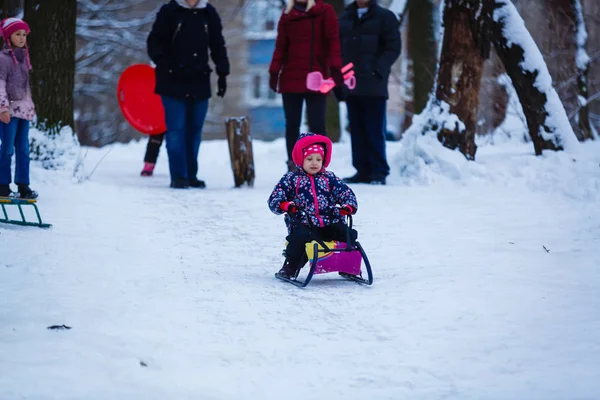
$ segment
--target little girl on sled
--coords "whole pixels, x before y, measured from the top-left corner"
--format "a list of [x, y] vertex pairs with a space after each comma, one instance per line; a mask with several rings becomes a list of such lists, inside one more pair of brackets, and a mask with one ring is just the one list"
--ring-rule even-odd
[[[289, 279], [295, 277], [302, 266], [306, 263], [305, 244], [315, 239], [314, 235], [318, 234], [321, 239], [328, 241], [335, 240], [346, 241], [347, 226], [341, 221], [343, 216], [355, 214], [358, 206], [355, 194], [345, 183], [332, 172], [325, 169], [331, 161], [332, 141], [324, 136], [311, 133], [302, 133], [293, 148], [292, 157], [293, 161], [300, 169], [286, 173], [275, 187], [268, 200], [269, 209], [276, 214], [287, 213], [285, 220], [288, 230], [285, 264], [276, 275]], [[307, 217], [312, 221], [310, 226]]]
[[8, 18], [0, 22], [0, 26], [4, 40], [4, 47], [0, 54], [0, 197], [7, 197], [13, 195], [10, 188], [11, 178], [11, 163], [12, 155], [16, 152], [15, 182], [18, 187], [18, 197], [25, 199], [36, 199], [37, 193], [29, 188], [29, 124], [35, 115], [35, 109], [31, 94], [29, 79], [29, 71], [31, 67], [28, 51], [26, 44], [27, 35], [30, 31], [29, 26], [23, 20], [16, 18]]

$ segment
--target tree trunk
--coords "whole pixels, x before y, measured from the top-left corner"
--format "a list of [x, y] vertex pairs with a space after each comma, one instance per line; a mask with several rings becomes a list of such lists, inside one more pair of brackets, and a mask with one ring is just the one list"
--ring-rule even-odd
[[481, 88], [479, 95], [478, 126], [477, 134], [482, 135], [492, 133], [504, 122], [507, 113], [509, 97], [506, 87], [499, 79], [505, 72], [502, 62], [494, 51], [492, 51], [489, 59], [484, 64], [484, 69]]
[[239, 118], [229, 118], [225, 121], [226, 129], [226, 136], [228, 141], [230, 153], [231, 164], [234, 177], [234, 183], [236, 188], [241, 187], [244, 183], [251, 187], [253, 186], [255, 175], [251, 135], [250, 120], [246, 117]]
[[24, 6], [24, 18], [28, 23], [31, 29], [31, 34], [28, 38], [32, 65], [31, 78], [32, 94], [36, 107], [38, 127], [52, 136], [56, 134], [65, 126], [73, 128], [74, 122], [74, 103], [73, 98], [75, 67], [75, 36], [77, 1], [73, 0], [50, 1], [46, 0], [26, 0]]
[[[326, 115], [326, 132], [328, 137], [334, 142], [339, 142], [341, 137], [340, 117], [339, 110], [339, 104], [333, 93], [327, 94]], [[327, 0], [324, 2], [331, 4], [334, 8], [338, 16], [343, 12], [345, 7], [344, 0]]]
[[414, 72], [412, 56], [410, 52], [411, 48], [408, 38], [410, 37], [410, 24], [406, 22], [409, 18], [405, 18], [406, 29], [405, 30], [403, 40], [406, 40], [407, 46], [405, 46], [401, 54], [401, 94], [403, 105], [403, 114], [401, 130], [402, 134], [409, 129], [412, 124], [415, 113], [414, 94]]
[[583, 140], [590, 139], [596, 139], [590, 122], [588, 102], [589, 98], [589, 87], [588, 76], [590, 64], [590, 58], [587, 52], [588, 37], [581, 0], [571, 0], [571, 8], [574, 16], [576, 28], [575, 29], [575, 41], [577, 46], [576, 50], [575, 61], [577, 69], [578, 103], [579, 107], [578, 116], [578, 123], [580, 131], [580, 135]]
[[438, 48], [434, 21], [435, 7], [432, 0], [408, 0], [407, 4], [408, 16], [408, 41], [407, 48], [412, 60], [412, 73], [413, 79], [412, 83], [413, 101], [413, 113], [418, 114], [423, 111], [428, 101], [429, 95], [433, 87], [435, 78]]
[[583, 10], [586, 23], [586, 29], [589, 36], [588, 41], [588, 52], [591, 57], [589, 65], [589, 98], [587, 104], [592, 130], [595, 137], [600, 139], [598, 132], [600, 129], [600, 96], [600, 18], [597, 17], [600, 15], [600, 2], [597, 0], [580, 0]]
[[541, 53], [524, 25], [523, 21], [518, 12], [510, 0], [495, 0], [495, 4], [492, 40], [496, 51], [503, 63], [517, 93], [526, 118], [530, 136], [534, 145], [536, 155], [541, 155], [543, 150], [563, 150], [566, 141], [570, 141], [573, 132], [561, 102], [552, 85], [552, 80], [546, 66]]
[[[487, 0], [446, 0], [446, 6], [444, 12], [444, 25], [445, 29], [441, 56], [437, 79], [436, 100], [442, 104], [442, 108], [450, 113], [438, 134], [438, 138], [443, 145], [451, 149], [458, 149], [470, 160], [474, 160], [476, 151], [475, 136], [477, 125], [477, 115], [482, 74], [485, 59], [489, 56], [489, 41], [482, 30], [476, 27], [479, 22], [474, 17], [479, 14], [479, 18], [490, 18], [491, 2]], [[459, 120], [452, 119], [455, 115]], [[449, 118], [452, 122], [447, 124]]]

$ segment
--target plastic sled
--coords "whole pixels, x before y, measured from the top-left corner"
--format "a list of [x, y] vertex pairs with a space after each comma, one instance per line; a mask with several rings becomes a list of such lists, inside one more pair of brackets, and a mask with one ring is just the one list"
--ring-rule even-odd
[[[324, 79], [322, 73], [318, 71], [313, 71], [315, 72], [310, 72], [307, 76], [306, 85], [309, 90], [316, 91], [320, 92], [324, 94], [328, 93], [335, 87], [335, 83], [332, 78]], [[353, 63], [349, 63], [342, 68], [341, 71], [344, 75], [344, 82], [349, 89], [354, 89], [356, 85], [356, 78], [352, 69], [353, 67]]]
[[[45, 223], [42, 220], [36, 204], [36, 200], [32, 199], [22, 199], [10, 197], [0, 197], [0, 207], [2, 210], [2, 215], [0, 215], [0, 223], [10, 224], [24, 226], [33, 226], [43, 228], [48, 228], [52, 226], [51, 224]], [[22, 206], [33, 206], [37, 218], [37, 222], [28, 221], [23, 210]], [[10, 205], [17, 206], [21, 219], [14, 219], [10, 218], [5, 208]]]
[[[303, 267], [299, 269], [294, 277], [290, 278], [283, 277], [276, 273], [275, 277], [281, 280], [292, 284], [298, 287], [306, 287], [315, 275], [337, 272], [341, 276], [347, 279], [363, 284], [372, 285], [373, 281], [373, 275], [370, 263], [367, 256], [358, 240], [351, 241], [350, 236], [350, 230], [352, 226], [352, 218], [348, 216], [347, 242], [314, 240], [306, 244], [306, 259], [310, 267], [307, 276], [302, 280], [298, 279], [298, 276]], [[363, 272], [361, 266], [363, 260], [367, 278], [363, 278]]]
[[164, 110], [160, 96], [154, 93], [155, 83], [155, 69], [149, 65], [143, 64], [136, 64], [127, 68], [121, 75], [118, 82], [117, 93], [118, 102], [125, 119], [137, 130], [142, 133], [151, 135], [164, 133], [166, 130], [166, 126]]

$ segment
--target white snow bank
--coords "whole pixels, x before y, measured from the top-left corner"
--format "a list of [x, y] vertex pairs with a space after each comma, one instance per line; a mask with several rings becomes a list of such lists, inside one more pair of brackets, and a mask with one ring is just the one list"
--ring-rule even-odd
[[80, 146], [76, 135], [74, 135], [73, 130], [69, 127], [63, 127], [56, 135], [51, 138], [48, 134], [35, 128], [31, 128], [29, 133], [31, 156], [31, 160], [36, 161], [40, 161], [43, 168], [50, 169], [56, 169], [63, 166], [78, 153]]
[[546, 151], [542, 156], [535, 156], [533, 146], [523, 141], [524, 132], [519, 133], [518, 125], [512, 132], [512, 139], [502, 135], [497, 135], [496, 145], [492, 146], [479, 143], [475, 162], [470, 162], [458, 151], [452, 151], [441, 146], [436, 137], [430, 134], [421, 137], [409, 136], [401, 142], [400, 149], [393, 160], [394, 165], [393, 169], [400, 172], [400, 181], [408, 185], [423, 185], [427, 186], [448, 183], [463, 186], [475, 186], [484, 185], [509, 188], [520, 188], [540, 192], [558, 194], [574, 199], [592, 202], [600, 202], [600, 142], [578, 147], [578, 151], [563, 152]]

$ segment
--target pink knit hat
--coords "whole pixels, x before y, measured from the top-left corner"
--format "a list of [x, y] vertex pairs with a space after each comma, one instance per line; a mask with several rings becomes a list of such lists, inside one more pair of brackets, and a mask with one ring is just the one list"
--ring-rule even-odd
[[[30, 33], [30, 29], [27, 23], [21, 19], [12, 17], [4, 19], [0, 23], [0, 27], [3, 38], [6, 46], [8, 46], [12, 51], [12, 45], [10, 39], [11, 35], [17, 31], [22, 29], [26, 31], [26, 35]], [[31, 69], [31, 64], [29, 56], [28, 48], [26, 46], [26, 60], [28, 69]], [[18, 63], [15, 56], [13, 50], [12, 54], [15, 64]]]
[[313, 144], [302, 150], [304, 151], [303, 152], [303, 158], [306, 159], [309, 155], [314, 154], [320, 154], [323, 159], [324, 157], [324, 152], [325, 154], [324, 148], [322, 145], [318, 144]]
[[2, 20], [1, 25], [2, 35], [5, 41], [10, 39], [11, 35], [17, 31], [23, 29], [28, 34], [30, 33], [30, 29], [27, 23], [21, 19], [17, 18], [9, 18]]

